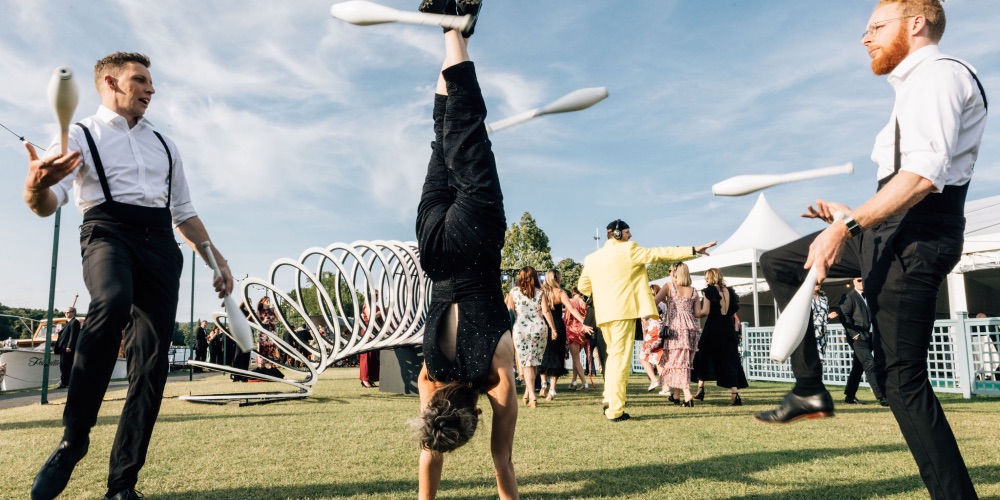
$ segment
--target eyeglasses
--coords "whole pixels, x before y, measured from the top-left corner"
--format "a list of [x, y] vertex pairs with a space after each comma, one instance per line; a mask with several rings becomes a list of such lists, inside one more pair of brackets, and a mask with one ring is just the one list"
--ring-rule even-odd
[[862, 38], [869, 37], [875, 37], [880, 29], [885, 26], [892, 22], [914, 17], [918, 16], [903, 16], [878, 22], [868, 26], [867, 30], [863, 33]]

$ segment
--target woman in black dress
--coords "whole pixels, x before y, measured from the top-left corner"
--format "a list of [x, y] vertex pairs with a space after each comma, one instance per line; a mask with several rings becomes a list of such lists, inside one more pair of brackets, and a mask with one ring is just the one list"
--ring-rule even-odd
[[[445, 35], [446, 58], [437, 85], [433, 111], [435, 138], [419, 207], [416, 228], [421, 266], [433, 282], [431, 303], [428, 307], [423, 346], [425, 361], [417, 380], [422, 411], [414, 423], [420, 437], [419, 498], [434, 498], [440, 484], [444, 453], [464, 445], [474, 434], [481, 411], [476, 406], [480, 393], [485, 391], [493, 409], [491, 450], [500, 498], [518, 498], [518, 494], [512, 461], [512, 447], [518, 408], [513, 372], [514, 354], [509, 318], [501, 290], [500, 260], [506, 226], [502, 195], [490, 143], [485, 126], [486, 109], [463, 33], [448, 30]], [[459, 0], [457, 13], [454, 1], [424, 0], [421, 11], [448, 14], [478, 14], [479, 0]]]
[[708, 286], [703, 290], [704, 300], [709, 301], [709, 310], [699, 342], [694, 364], [699, 386], [698, 392], [693, 398], [704, 400], [704, 381], [715, 380], [718, 386], [731, 388], [731, 405], [736, 406], [742, 405], [742, 400], [738, 392], [739, 389], [747, 387], [748, 383], [742, 366], [739, 350], [739, 338], [734, 325], [734, 315], [739, 309], [738, 297], [732, 288], [726, 286], [723, 276], [718, 269], [713, 268], [706, 271], [705, 279]]
[[[556, 385], [559, 377], [566, 375], [569, 371], [565, 368], [567, 347], [566, 327], [563, 317], [564, 310], [582, 323], [585, 318], [571, 305], [569, 296], [561, 286], [561, 273], [557, 270], [548, 270], [545, 275], [545, 280], [542, 286], [553, 319], [554, 331], [550, 331], [550, 337], [545, 349], [542, 360], [541, 370], [544, 375], [542, 382], [542, 395], [550, 402], [556, 395]], [[588, 326], [583, 326], [585, 332], [593, 332], [592, 328]]]

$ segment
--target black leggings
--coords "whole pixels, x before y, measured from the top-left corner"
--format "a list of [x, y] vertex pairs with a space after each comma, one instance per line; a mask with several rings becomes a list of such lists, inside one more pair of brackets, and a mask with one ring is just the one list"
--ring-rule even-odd
[[[434, 116], [435, 139], [418, 212], [416, 230], [422, 268], [433, 281], [432, 300], [427, 312], [424, 340], [424, 358], [430, 378], [441, 381], [459, 381], [481, 386], [487, 378], [496, 346], [510, 325], [500, 286], [500, 259], [506, 227], [502, 196], [494, 158], [485, 126], [486, 110], [472, 62], [464, 62], [441, 71], [448, 88], [448, 96], [435, 95]], [[440, 349], [438, 337], [451, 303], [459, 303], [455, 355], [450, 359]]]
[[416, 229], [422, 267], [435, 282], [467, 275], [471, 278], [484, 272], [499, 274], [499, 259], [506, 227], [501, 190], [495, 160], [485, 126], [486, 109], [472, 62], [464, 62], [442, 70], [450, 95], [435, 95], [434, 114], [435, 140], [418, 210]]

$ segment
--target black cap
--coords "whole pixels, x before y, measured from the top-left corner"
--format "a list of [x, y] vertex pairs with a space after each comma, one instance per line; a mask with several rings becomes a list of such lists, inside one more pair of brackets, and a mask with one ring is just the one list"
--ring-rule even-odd
[[608, 224], [606, 228], [608, 230], [616, 230], [616, 229], [620, 230], [629, 229], [629, 225], [621, 219], [616, 219]]

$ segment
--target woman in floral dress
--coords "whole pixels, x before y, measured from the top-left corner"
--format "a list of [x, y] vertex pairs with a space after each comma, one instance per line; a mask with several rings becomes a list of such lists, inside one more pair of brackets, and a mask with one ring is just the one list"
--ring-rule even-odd
[[[257, 364], [259, 368], [265, 368], [265, 365], [270, 365], [270, 361], [279, 361], [279, 355], [277, 344], [266, 335], [259, 335], [258, 344], [258, 349]], [[257, 317], [262, 327], [269, 332], [273, 333], [276, 332], [276, 314], [274, 308], [270, 305], [270, 301], [269, 297], [265, 296], [258, 301], [257, 308]]]
[[534, 268], [529, 266], [521, 269], [518, 275], [517, 286], [511, 290], [506, 299], [507, 307], [517, 315], [513, 327], [513, 338], [518, 360], [523, 370], [525, 391], [523, 401], [532, 408], [537, 406], [534, 382], [537, 369], [541, 364], [548, 337], [546, 323], [554, 337], [555, 327], [545, 296], [540, 288], [537, 274]]
[[697, 291], [692, 287], [688, 267], [683, 263], [675, 263], [671, 271], [671, 281], [654, 297], [657, 303], [665, 302], [667, 310], [667, 316], [665, 320], [675, 337], [665, 341], [664, 353], [661, 357], [659, 366], [661, 374], [662, 394], [668, 395], [673, 387], [673, 393], [669, 398], [676, 404], [681, 404], [680, 396], [683, 391], [683, 407], [694, 407], [693, 398], [690, 391], [691, 372], [701, 329], [697, 318], [708, 314], [708, 303], [697, 300]]
[[[570, 311], [575, 311], [581, 317], [585, 317], [587, 312], [586, 303], [579, 290], [574, 287], [572, 291], [572, 297], [569, 301], [569, 305], [564, 312], [564, 322], [566, 326], [566, 339], [570, 353], [570, 357], [573, 361], [573, 377], [569, 386], [571, 390], [584, 390], [589, 389], [589, 385], [586, 381], [584, 369], [580, 361], [580, 353], [582, 349], [586, 352], [589, 359], [589, 341], [588, 330], [593, 333], [593, 328], [585, 325]], [[580, 377], [581, 385], [577, 387], [576, 378]]]
[[[663, 351], [662, 347], [663, 343], [659, 338], [659, 331], [662, 324], [661, 320], [666, 311], [663, 306], [658, 304], [660, 318], [644, 318], [641, 320], [642, 336], [642, 342], [639, 359], [650, 381], [647, 391], [651, 391], [660, 386], [660, 381], [655, 368], [659, 364]], [[658, 285], [652, 284], [650, 288], [653, 295], [657, 295], [662, 289]]]
[[830, 311], [828, 298], [819, 285], [815, 285], [811, 306], [812, 318], [819, 355], [822, 361], [825, 355], [825, 350], [827, 343], [827, 336], [828, 316]]

